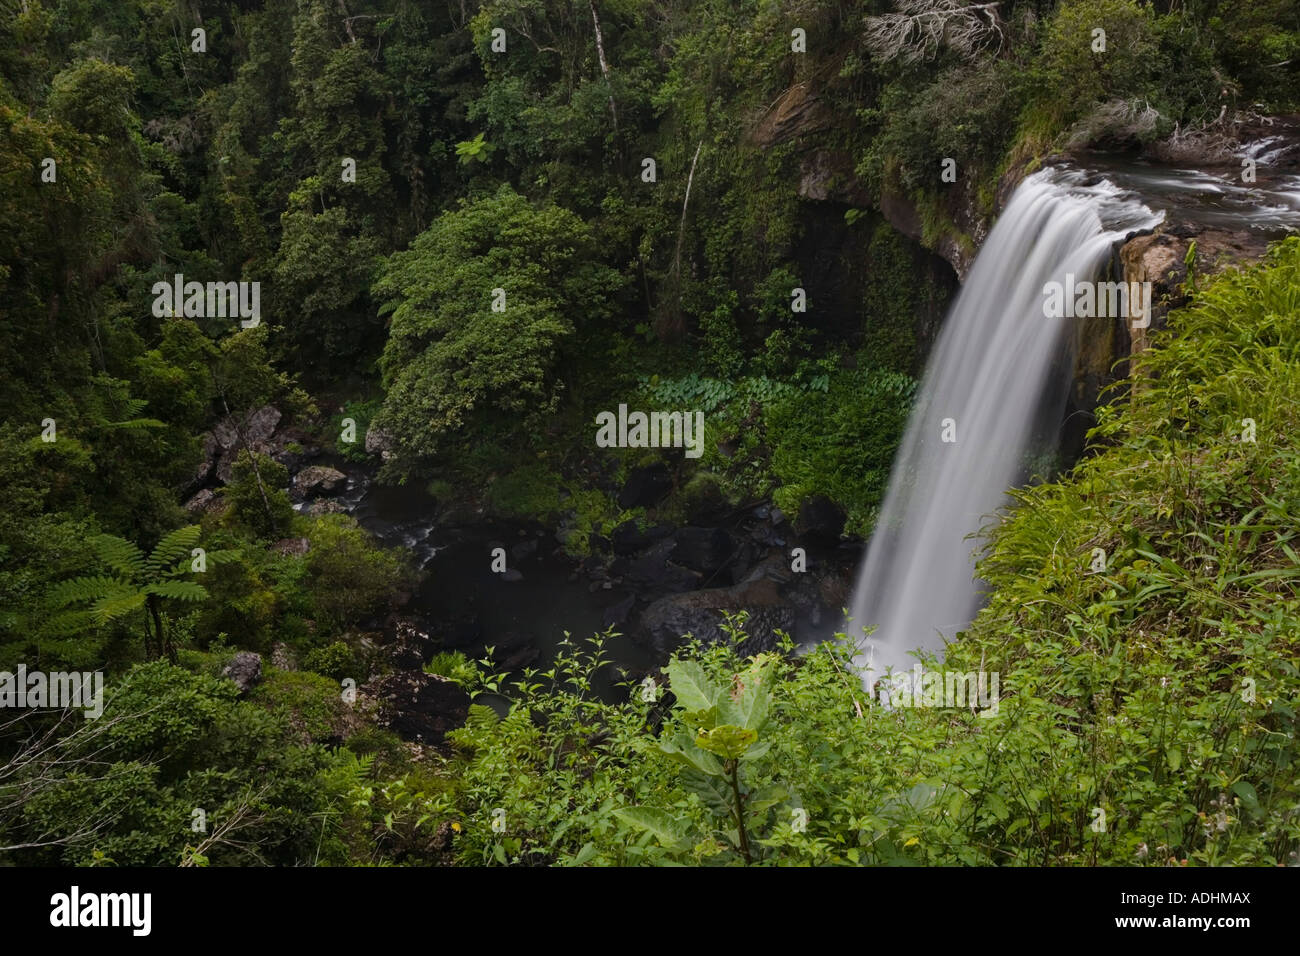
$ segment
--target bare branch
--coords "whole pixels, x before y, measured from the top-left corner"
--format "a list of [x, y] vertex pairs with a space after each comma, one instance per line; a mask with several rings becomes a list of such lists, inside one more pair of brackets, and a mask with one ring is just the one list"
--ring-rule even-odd
[[970, 4], [957, 0], [897, 0], [898, 12], [866, 18], [865, 43], [876, 55], [886, 61], [898, 58], [909, 62], [933, 56], [943, 47], [965, 58], [972, 58], [994, 43], [999, 50], [1005, 37], [997, 13], [998, 2]]

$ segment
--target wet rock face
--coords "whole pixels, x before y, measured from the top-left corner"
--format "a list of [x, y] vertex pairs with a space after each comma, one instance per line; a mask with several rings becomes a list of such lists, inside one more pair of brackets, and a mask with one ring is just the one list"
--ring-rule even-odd
[[676, 532], [676, 545], [670, 556], [672, 561], [691, 570], [711, 575], [725, 566], [731, 557], [734, 549], [731, 537], [726, 531], [720, 528], [684, 527]]
[[794, 525], [795, 532], [802, 538], [808, 538], [819, 544], [830, 545], [837, 543], [844, 528], [846, 517], [844, 511], [836, 504], [824, 495], [815, 495], [802, 503]]
[[727, 636], [722, 629], [726, 613], [747, 612], [745, 652], [749, 654], [772, 649], [778, 641], [776, 631], [793, 632], [797, 618], [796, 605], [785, 592], [796, 576], [789, 571], [783, 559], [778, 556], [763, 562], [740, 584], [724, 588], [710, 588], [666, 596], [652, 603], [640, 617], [641, 639], [661, 655], [669, 655], [687, 633], [708, 643], [727, 641]]

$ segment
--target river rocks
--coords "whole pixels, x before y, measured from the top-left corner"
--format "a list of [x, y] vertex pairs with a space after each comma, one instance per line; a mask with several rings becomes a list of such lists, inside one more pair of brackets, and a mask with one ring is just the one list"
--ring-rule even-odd
[[635, 521], [629, 520], [617, 526], [611, 533], [610, 542], [614, 554], [623, 556], [630, 555], [672, 534], [672, 527], [668, 525], [656, 525], [644, 531], [640, 530]]
[[713, 573], [724, 567], [732, 556], [734, 550], [731, 536], [722, 528], [683, 527], [675, 534], [676, 546], [671, 553], [671, 561], [689, 569], [707, 574]]
[[750, 654], [772, 649], [777, 643], [776, 631], [793, 632], [797, 618], [797, 610], [781, 593], [780, 585], [791, 581], [793, 576], [779, 555], [762, 563], [740, 584], [724, 588], [711, 588], [664, 597], [651, 604], [641, 616], [639, 637], [662, 655], [670, 654], [686, 633], [709, 643], [727, 640], [721, 627], [725, 613], [747, 612], [745, 653]]
[[667, 465], [661, 462], [656, 463], [632, 470], [618, 496], [619, 507], [626, 510], [637, 507], [650, 507], [662, 500], [672, 490], [672, 477]]
[[399, 619], [394, 626], [392, 642], [389, 647], [389, 654], [395, 667], [407, 670], [419, 670], [427, 660], [431, 659], [437, 648], [437, 643], [417, 622], [407, 619]]
[[236, 654], [223, 670], [222, 675], [235, 683], [239, 690], [240, 696], [246, 696], [256, 684], [260, 682], [262, 675], [262, 660], [260, 654], [244, 651]]
[[399, 672], [371, 680], [362, 687], [362, 693], [375, 699], [378, 704], [376, 723], [393, 731], [405, 740], [425, 744], [441, 744], [447, 732], [464, 724], [471, 698], [460, 686], [447, 678], [418, 671]]
[[625, 584], [643, 595], [659, 595], [697, 588], [701, 578], [700, 574], [669, 561], [678, 543], [671, 538], [665, 538], [633, 557], [618, 558], [610, 565], [609, 574], [622, 579]]
[[297, 501], [340, 492], [346, 488], [347, 476], [342, 472], [329, 466], [313, 465], [302, 470], [294, 477], [291, 494]]
[[491, 640], [493, 650], [492, 658], [504, 671], [518, 671], [536, 662], [541, 655], [534, 636], [528, 632], [510, 630], [496, 635]]

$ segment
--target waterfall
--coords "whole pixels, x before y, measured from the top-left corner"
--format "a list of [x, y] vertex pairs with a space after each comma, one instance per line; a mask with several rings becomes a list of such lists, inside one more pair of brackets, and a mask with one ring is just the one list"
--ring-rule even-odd
[[1070, 273], [1079, 283], [1100, 277], [1117, 243], [1132, 232], [1154, 227], [1161, 219], [1129, 193], [1076, 169], [1056, 166], [1032, 175], [1019, 186], [980, 251], [934, 345], [857, 584], [847, 634], [861, 638], [863, 626], [876, 626], [856, 660], [869, 686], [890, 667], [902, 672], [913, 664], [908, 652], [920, 649], [935, 651], [970, 623], [980, 604], [980, 587], [974, 579], [974, 540], [968, 540], [1006, 500], [1006, 491], [1028, 477], [1023, 457], [1044, 425], [1055, 435], [1069, 382], [1067, 330], [1079, 319], [1047, 317], [1044, 313], [1044, 284], [1054, 280], [1065, 286]]

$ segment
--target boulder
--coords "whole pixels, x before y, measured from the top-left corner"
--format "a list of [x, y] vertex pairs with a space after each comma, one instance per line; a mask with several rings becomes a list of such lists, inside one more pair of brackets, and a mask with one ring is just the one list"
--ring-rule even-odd
[[672, 477], [667, 465], [660, 461], [650, 465], [634, 469], [630, 472], [626, 481], [618, 496], [618, 505], [623, 509], [652, 506], [664, 498], [672, 489]]
[[683, 527], [675, 534], [676, 546], [670, 555], [672, 561], [689, 569], [707, 574], [714, 573], [726, 565], [734, 550], [731, 536], [722, 528]]
[[246, 442], [253, 444], [268, 442], [278, 426], [282, 416], [281, 412], [272, 405], [265, 405], [246, 414], [241, 420], [232, 415], [221, 420], [213, 429], [213, 436], [223, 452], [234, 450]]
[[255, 652], [238, 652], [222, 671], [223, 676], [233, 681], [239, 689], [240, 697], [248, 694], [256, 684], [260, 682], [262, 675], [262, 660], [260, 655]]
[[610, 540], [613, 552], [617, 555], [631, 555], [670, 535], [672, 531], [671, 526], [662, 524], [656, 525], [644, 531], [640, 531], [635, 520], [628, 520], [615, 527], [611, 533]]
[[385, 461], [389, 461], [395, 454], [395, 442], [390, 433], [372, 422], [367, 430], [364, 441], [364, 449], [367, 454], [373, 455], [378, 454]]
[[[211, 474], [222, 483], [228, 483], [231, 477], [233, 466], [245, 444], [254, 452], [274, 457], [282, 448], [271, 440], [282, 418], [281, 412], [272, 405], [266, 405], [249, 412], [241, 418], [231, 415], [223, 419], [215, 425], [210, 437], [217, 450], [215, 471]], [[205, 454], [210, 449], [205, 438]]]
[[843, 531], [846, 517], [842, 509], [828, 498], [822, 495], [814, 495], [801, 504], [794, 526], [796, 533], [799, 537], [811, 539], [821, 543], [832, 544], [838, 542]]
[[610, 566], [610, 574], [623, 578], [626, 584], [644, 597], [656, 593], [661, 595], [696, 588], [700, 582], [701, 577], [699, 573], [670, 562], [669, 558], [677, 545], [675, 540], [668, 538], [659, 541], [634, 557], [618, 557]]
[[291, 494], [297, 501], [335, 493], [345, 490], [347, 483], [347, 476], [342, 472], [329, 466], [313, 465], [302, 470], [294, 477]]
[[713, 588], [666, 596], [652, 603], [641, 616], [639, 637], [661, 655], [669, 654], [688, 633], [709, 644], [728, 640], [722, 629], [725, 613], [747, 612], [749, 617], [744, 629], [748, 637], [743, 646], [746, 654], [750, 654], [773, 649], [777, 643], [776, 630], [792, 633], [797, 617], [797, 607], [783, 595], [780, 585], [788, 584], [794, 576], [785, 563], [783, 556], [778, 555], [763, 562], [740, 584], [724, 588]]

